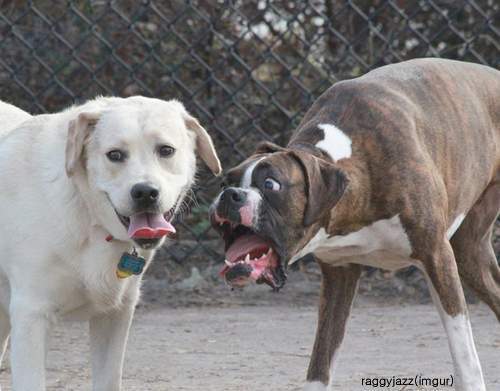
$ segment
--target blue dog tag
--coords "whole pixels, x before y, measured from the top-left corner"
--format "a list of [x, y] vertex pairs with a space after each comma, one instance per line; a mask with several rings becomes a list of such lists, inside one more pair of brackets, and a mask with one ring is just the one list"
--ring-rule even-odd
[[145, 259], [137, 255], [137, 254], [134, 248], [134, 254], [124, 252], [118, 264], [116, 273], [118, 278], [126, 278], [132, 275], [140, 275], [143, 271], [146, 262]]

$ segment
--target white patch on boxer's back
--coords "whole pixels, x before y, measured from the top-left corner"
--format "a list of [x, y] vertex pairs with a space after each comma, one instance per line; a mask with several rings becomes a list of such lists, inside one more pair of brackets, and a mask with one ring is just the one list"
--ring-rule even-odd
[[256, 166], [259, 162], [265, 158], [266, 157], [260, 157], [262, 158], [256, 160], [249, 165], [245, 171], [242, 177], [240, 185], [243, 188], [250, 188], [250, 184], [251, 186], [253, 172]]
[[308, 253], [312, 252], [324, 262], [339, 266], [348, 263], [358, 263], [390, 270], [396, 270], [414, 264], [416, 260], [411, 259], [412, 247], [398, 214], [391, 218], [377, 221], [357, 231], [344, 235], [330, 236], [322, 227], [318, 232], [301, 251], [300, 251], [290, 260], [289, 265]]
[[465, 217], [465, 214], [462, 213], [456, 217], [452, 224], [447, 231], [447, 238], [450, 239], [452, 238], [454, 234], [458, 229], [463, 221]]
[[352, 155], [352, 150], [351, 146], [352, 142], [350, 138], [342, 131], [334, 125], [330, 124], [319, 124], [318, 128], [322, 129], [324, 133], [324, 139], [316, 143], [315, 146], [323, 150], [329, 154], [334, 161], [336, 161], [344, 158], [348, 158]]

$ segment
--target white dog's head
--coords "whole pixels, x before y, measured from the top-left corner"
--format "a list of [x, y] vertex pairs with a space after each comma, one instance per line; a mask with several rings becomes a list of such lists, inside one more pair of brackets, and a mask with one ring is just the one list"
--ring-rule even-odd
[[125, 99], [115, 99], [103, 109], [97, 112], [81, 112], [69, 125], [66, 149], [66, 174], [83, 179], [88, 186], [85, 196], [92, 199], [93, 215], [115, 238], [123, 240], [132, 239], [143, 248], [151, 248], [161, 244], [163, 236], [176, 231], [170, 223], [177, 208], [194, 181], [197, 152], [214, 174], [218, 175], [221, 171], [220, 163], [209, 135], [196, 119], [189, 115], [180, 102], [140, 97], [133, 97]]

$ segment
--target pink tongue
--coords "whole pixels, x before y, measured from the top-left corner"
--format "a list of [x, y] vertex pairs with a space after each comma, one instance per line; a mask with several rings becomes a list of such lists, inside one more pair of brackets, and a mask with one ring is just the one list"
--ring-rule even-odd
[[138, 213], [130, 216], [130, 222], [128, 230], [128, 234], [130, 238], [146, 238], [144, 239], [160, 238], [170, 233], [175, 233], [176, 231], [172, 224], [168, 222], [162, 214], [142, 213]]
[[233, 263], [241, 257], [255, 250], [262, 248], [268, 248], [269, 246], [264, 240], [255, 235], [243, 235], [236, 239], [226, 251], [226, 256], [228, 261]]

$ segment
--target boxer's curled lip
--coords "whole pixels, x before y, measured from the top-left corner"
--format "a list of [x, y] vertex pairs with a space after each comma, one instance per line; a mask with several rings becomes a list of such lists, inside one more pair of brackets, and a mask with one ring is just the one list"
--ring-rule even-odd
[[286, 276], [282, 268], [281, 258], [270, 240], [264, 238], [249, 227], [225, 221], [214, 226], [224, 239], [226, 256], [225, 264], [220, 273], [231, 287], [238, 287], [242, 288], [252, 282], [261, 283], [265, 283], [270, 286], [275, 290], [279, 290], [284, 284]]

